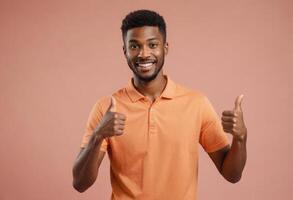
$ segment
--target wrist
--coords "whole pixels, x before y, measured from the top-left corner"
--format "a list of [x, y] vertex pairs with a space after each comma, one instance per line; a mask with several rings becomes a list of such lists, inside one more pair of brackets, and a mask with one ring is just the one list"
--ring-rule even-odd
[[240, 135], [234, 135], [233, 137], [233, 141], [240, 142], [246, 142], [247, 138], [247, 133], [246, 132]]
[[94, 131], [92, 135], [89, 143], [91, 143], [91, 145], [93, 148], [97, 146], [99, 146], [99, 144], [101, 144], [104, 138], [102, 135], [95, 131]]
[[93, 134], [94, 135], [96, 139], [104, 139], [103, 133], [102, 135], [101, 132], [102, 132], [100, 126], [98, 126], [94, 129]]
[[105, 137], [101, 134], [97, 133], [96, 135], [95, 133], [96, 140], [103, 140]]

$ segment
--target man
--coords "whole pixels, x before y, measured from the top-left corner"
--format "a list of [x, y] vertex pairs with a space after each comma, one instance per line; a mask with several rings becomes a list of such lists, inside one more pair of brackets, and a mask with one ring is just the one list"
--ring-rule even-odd
[[[157, 13], [147, 10], [138, 10], [127, 15], [122, 23], [123, 50], [129, 66], [133, 73], [133, 77], [127, 87], [121, 89], [114, 93], [111, 98], [102, 98], [95, 104], [88, 121], [87, 129], [82, 142], [81, 149], [73, 168], [73, 187], [81, 193], [94, 183], [98, 174], [98, 169], [107, 150], [111, 164], [112, 199], [123, 200], [133, 199], [148, 200], [195, 200], [197, 193], [198, 147], [199, 142], [208, 154], [224, 178], [233, 183], [239, 181], [246, 162], [246, 145], [247, 131], [244, 124], [241, 103], [243, 94], [236, 98], [234, 110], [224, 111], [222, 118], [222, 125], [208, 99], [200, 93], [193, 91], [173, 82], [169, 77], [163, 74], [164, 57], [168, 52], [168, 44], [166, 40], [166, 26], [163, 18]], [[233, 140], [230, 147], [225, 132], [233, 134]]]

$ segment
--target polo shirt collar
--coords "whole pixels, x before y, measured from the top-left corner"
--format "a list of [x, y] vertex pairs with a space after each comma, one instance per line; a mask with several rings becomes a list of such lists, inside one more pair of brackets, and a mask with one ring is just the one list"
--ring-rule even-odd
[[[176, 84], [167, 76], [165, 76], [167, 79], [167, 84], [161, 95], [161, 98], [172, 99], [174, 97], [175, 97], [176, 88]], [[145, 97], [144, 95], [138, 92], [134, 86], [131, 78], [128, 83], [128, 87], [127, 85], [126, 90], [131, 100], [131, 101], [135, 102], [141, 99], [144, 99]]]

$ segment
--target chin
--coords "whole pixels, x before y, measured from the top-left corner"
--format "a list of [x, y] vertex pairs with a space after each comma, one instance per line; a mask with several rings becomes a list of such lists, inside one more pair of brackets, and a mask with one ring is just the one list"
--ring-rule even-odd
[[158, 73], [154, 73], [154, 74], [146, 76], [142, 76], [138, 74], [136, 74], [137, 78], [142, 81], [145, 82], [150, 82], [154, 80], [154, 78], [155, 80], [158, 75]]

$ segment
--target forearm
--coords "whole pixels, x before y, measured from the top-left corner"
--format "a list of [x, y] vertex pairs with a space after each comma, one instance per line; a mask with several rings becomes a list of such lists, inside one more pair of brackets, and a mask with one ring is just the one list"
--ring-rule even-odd
[[97, 136], [96, 137], [94, 133], [87, 146], [81, 151], [76, 160], [73, 169], [73, 184], [74, 188], [81, 192], [83, 192], [84, 191], [94, 183], [98, 174], [98, 171], [100, 163], [98, 160], [99, 159], [97, 155], [99, 155], [100, 148], [102, 141], [102, 137]]
[[233, 183], [234, 183], [238, 182], [241, 178], [242, 173], [245, 165], [247, 156], [246, 147], [246, 139], [247, 141], [246, 135], [245, 137], [241, 139], [236, 139], [234, 136], [230, 150], [228, 151], [226, 155], [223, 163], [221, 172], [224, 177], [229, 181]]

